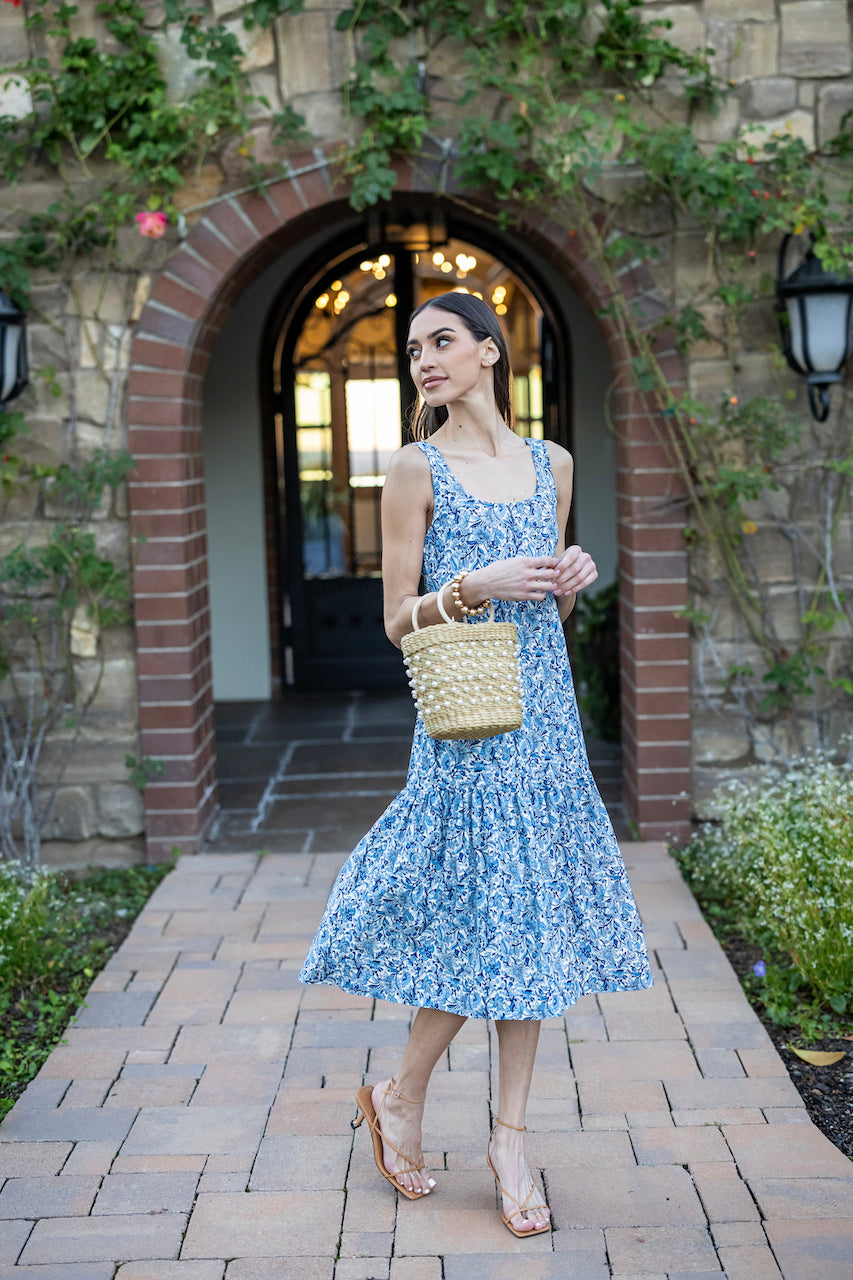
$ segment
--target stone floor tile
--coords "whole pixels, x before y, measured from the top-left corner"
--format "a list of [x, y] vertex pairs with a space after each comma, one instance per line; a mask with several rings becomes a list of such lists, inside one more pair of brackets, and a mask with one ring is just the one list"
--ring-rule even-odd
[[21, 1255], [20, 1262], [27, 1265], [41, 1263], [118, 1261], [133, 1258], [143, 1260], [147, 1258], [177, 1258], [186, 1222], [186, 1215], [169, 1213], [156, 1215], [105, 1215], [98, 1217], [45, 1219], [37, 1222]]
[[84, 1216], [89, 1213], [99, 1186], [99, 1180], [91, 1176], [67, 1176], [11, 1178], [5, 1182], [0, 1193], [0, 1219], [32, 1219], [53, 1217]]
[[247, 1181], [255, 1159], [255, 1151], [241, 1154], [231, 1153], [224, 1155], [209, 1155], [204, 1166], [205, 1173], [243, 1173], [247, 1175]]
[[[49, 1176], [58, 1172], [63, 1166], [72, 1150], [72, 1142], [10, 1142], [0, 1141], [0, 1178], [13, 1177]], [[4, 1130], [0, 1127], [0, 1138], [4, 1138]]]
[[621, 1080], [673, 1080], [690, 1086], [702, 1081], [695, 1057], [685, 1040], [656, 1040], [650, 1043], [632, 1042], [609, 1042], [605, 1044], [573, 1044], [571, 1052], [573, 1069], [579, 1081], [589, 1079], [600, 1083]]
[[341, 1256], [336, 1265], [334, 1274], [336, 1280], [388, 1280], [390, 1268], [390, 1259], [386, 1257], [367, 1257], [349, 1258]]
[[757, 1108], [738, 1108], [720, 1107], [718, 1108], [697, 1108], [683, 1109], [673, 1108], [671, 1115], [674, 1123], [678, 1126], [753, 1124], [764, 1125], [766, 1121], [763, 1111]]
[[845, 1178], [815, 1177], [752, 1178], [749, 1183], [750, 1190], [760, 1206], [765, 1218], [775, 1220], [781, 1219], [844, 1218], [850, 1217], [853, 1200], [853, 1176], [849, 1175]]
[[774, 1220], [766, 1224], [767, 1236], [784, 1277], [794, 1277], [798, 1280], [825, 1280], [829, 1276], [842, 1276], [847, 1269], [853, 1269], [853, 1196], [848, 1204], [848, 1218], [802, 1220], [796, 1221]]
[[794, 1125], [788, 1126], [767, 1125], [763, 1126], [726, 1126], [723, 1132], [745, 1179], [766, 1178], [849, 1178], [851, 1193], [853, 1193], [853, 1166], [847, 1157], [823, 1134], [813, 1125]]
[[121, 1140], [126, 1136], [136, 1116], [136, 1111], [129, 1108], [116, 1108], [106, 1109], [86, 1107], [60, 1108], [37, 1112], [12, 1110], [3, 1122], [2, 1135], [4, 1141], [108, 1141], [112, 1139]]
[[102, 1079], [74, 1079], [62, 1100], [61, 1107], [102, 1107], [113, 1083], [113, 1077]]
[[647, 1226], [641, 1229], [611, 1228], [605, 1230], [609, 1262], [614, 1274], [627, 1273], [689, 1271], [707, 1271], [717, 1266], [717, 1254], [707, 1229], [703, 1227], [669, 1226], [660, 1227]]
[[48, 1078], [42, 1079], [38, 1078], [31, 1081], [17, 1100], [15, 1106], [20, 1109], [41, 1108], [53, 1108], [59, 1105], [65, 1093], [71, 1084], [71, 1078]]
[[126, 1050], [118, 1049], [108, 1053], [93, 1051], [72, 1049], [65, 1045], [59, 1044], [39, 1070], [37, 1081], [55, 1079], [69, 1080], [90, 1076], [108, 1076], [112, 1079], [116, 1078], [121, 1070], [126, 1057]]
[[268, 1108], [276, 1095], [282, 1077], [282, 1063], [249, 1062], [241, 1063], [235, 1060], [213, 1063], [206, 1068], [192, 1097], [191, 1107], [228, 1105], [235, 1098], [239, 1098], [241, 1105], [256, 1105]]
[[710, 1223], [759, 1221], [759, 1211], [748, 1187], [744, 1182], [734, 1164], [716, 1161], [706, 1163], [698, 1162], [689, 1164], [689, 1171], [702, 1202], [707, 1217]]
[[722, 1135], [716, 1127], [681, 1127], [670, 1126], [661, 1128], [643, 1128], [631, 1133], [631, 1137], [638, 1165], [683, 1164], [694, 1162], [732, 1161], [732, 1155]]
[[115, 1174], [135, 1174], [187, 1172], [200, 1174], [212, 1158], [202, 1153], [187, 1155], [169, 1155], [117, 1156], [110, 1171]]
[[60, 1172], [62, 1176], [82, 1174], [95, 1175], [104, 1175], [110, 1170], [121, 1144], [117, 1139], [103, 1142], [77, 1142]]
[[33, 1228], [33, 1221], [0, 1221], [0, 1263], [7, 1263], [14, 1264]]
[[703, 1078], [743, 1078], [746, 1074], [739, 1057], [734, 1050], [722, 1048], [716, 1049], [703, 1048], [696, 1050], [696, 1055]]
[[772, 1047], [772, 1042], [760, 1022], [748, 1009], [742, 1010], [739, 1018], [726, 1021], [713, 1017], [710, 1005], [700, 1018], [692, 1019], [686, 1016], [682, 1009], [678, 1009], [684, 1021], [690, 1041], [694, 1049], [707, 1048], [725, 1048], [737, 1051], [749, 1048], [763, 1048]]
[[282, 1272], [284, 1258], [258, 1258], [236, 1259], [229, 1262], [226, 1269], [226, 1280], [334, 1280], [335, 1254], [324, 1257], [298, 1257], [288, 1256], [286, 1260], [286, 1278]]
[[[442, 1261], [440, 1256], [415, 1258], [395, 1257], [391, 1259], [390, 1274], [390, 1280], [443, 1280]], [[471, 1280], [471, 1274], [469, 1270], [466, 1280]]]
[[172, 1106], [185, 1105], [189, 1100], [196, 1086], [196, 1079], [194, 1075], [144, 1079], [126, 1078], [124, 1074], [113, 1084], [104, 1102], [105, 1107], [136, 1105], [140, 1107]]
[[[582, 1252], [568, 1252], [556, 1254], [537, 1254], [521, 1260], [514, 1249], [512, 1257], [503, 1257], [498, 1253], [474, 1255], [444, 1255], [444, 1280], [530, 1280], [609, 1280], [610, 1271], [604, 1258]], [[392, 1268], [391, 1280], [397, 1280]]]
[[269, 991], [250, 991], [244, 990], [235, 992], [230, 1001], [224, 1017], [224, 1025], [252, 1025], [270, 1022], [281, 1023], [293, 1023], [300, 1003], [300, 992], [291, 990]]
[[626, 1118], [630, 1129], [657, 1128], [664, 1128], [673, 1126], [672, 1113], [668, 1109], [659, 1111], [627, 1111]]
[[738, 1051], [738, 1055], [747, 1074], [751, 1077], [765, 1077], [786, 1076], [788, 1073], [785, 1065], [775, 1048], [771, 1047], [766, 1049], [759, 1048], [753, 1049], [745, 1048]]
[[257, 1027], [212, 1025], [183, 1027], [179, 1033], [177, 1042], [168, 1059], [172, 1063], [186, 1063], [204, 1062], [211, 1064], [217, 1060], [227, 1059], [258, 1063], [282, 1062], [287, 1054], [291, 1038], [291, 1027], [278, 1027], [269, 1025]]
[[712, 1224], [711, 1233], [715, 1243], [719, 1247], [725, 1245], [766, 1245], [767, 1240], [763, 1227], [758, 1220], [748, 1222], [724, 1222]]
[[703, 1078], [689, 1079], [678, 1078], [671, 1074], [663, 1073], [662, 1078], [672, 1109], [712, 1109], [716, 1107], [738, 1107], [747, 1108], [767, 1106], [793, 1106], [801, 1100], [790, 1078], [779, 1078], [707, 1079]]
[[195, 1261], [166, 1261], [128, 1262], [121, 1265], [116, 1273], [115, 1280], [222, 1280], [226, 1265], [224, 1261], [204, 1260]]
[[[768, 1246], [721, 1246], [718, 1251], [720, 1261], [724, 1268], [726, 1280], [783, 1280], [773, 1254]], [[802, 1276], [793, 1275], [784, 1278], [784, 1280], [805, 1280]]]
[[622, 1113], [613, 1113], [609, 1114], [595, 1114], [585, 1115], [582, 1119], [582, 1128], [586, 1131], [628, 1130], [629, 1125], [626, 1116]]
[[669, 1111], [662, 1084], [658, 1081], [634, 1079], [602, 1082], [584, 1077], [578, 1081], [578, 1091], [582, 1114], [639, 1111]]
[[389, 1259], [393, 1250], [394, 1238], [393, 1231], [385, 1232], [371, 1230], [357, 1231], [350, 1231], [344, 1230], [341, 1235], [340, 1248], [340, 1258], [376, 1259], [380, 1258]]
[[114, 1273], [114, 1264], [110, 1262], [91, 1262], [75, 1263], [61, 1262], [61, 1263], [19, 1267], [10, 1267], [0, 1266], [0, 1280], [112, 1280]]
[[[265, 1136], [334, 1135], [345, 1133], [355, 1115], [355, 1103], [352, 1097], [341, 1100], [307, 1102], [299, 1100], [290, 1103], [288, 1094], [303, 1092], [295, 1090], [281, 1090], [270, 1113], [265, 1132]], [[320, 1095], [327, 1090], [317, 1090]]]
[[680, 1016], [674, 1011], [655, 1011], [650, 1014], [639, 1011], [633, 1012], [605, 1013], [605, 1021], [609, 1040], [614, 1041], [668, 1041], [686, 1038], [686, 1031]]
[[208, 1194], [199, 1197], [190, 1219], [181, 1254], [181, 1258], [297, 1258], [301, 1255], [334, 1257], [340, 1230], [343, 1208], [343, 1193], [338, 1191], [279, 1193]]
[[120, 1028], [142, 1026], [154, 1001], [154, 995], [150, 993], [116, 992], [112, 992], [89, 992], [84, 1005], [77, 1015], [76, 1024], [77, 1028]]
[[343, 1228], [345, 1232], [351, 1232], [368, 1230], [383, 1232], [393, 1232], [396, 1219], [396, 1198], [387, 1194], [387, 1187], [383, 1184], [374, 1188], [348, 1188]]
[[194, 1172], [173, 1172], [168, 1173], [134, 1174], [112, 1174], [104, 1178], [92, 1210], [93, 1214], [119, 1214], [160, 1213], [168, 1211], [189, 1213], [192, 1207], [199, 1176]]
[[198, 1184], [198, 1193], [239, 1192], [244, 1192], [248, 1190], [249, 1171], [237, 1172], [221, 1172], [211, 1171], [203, 1174]]
[[250, 1182], [250, 1191], [316, 1191], [344, 1189], [352, 1143], [351, 1131], [340, 1136], [310, 1137], [281, 1136], [265, 1137], [260, 1143]]
[[248, 1153], [256, 1150], [267, 1118], [267, 1109], [261, 1106], [215, 1106], [142, 1108], [122, 1148], [122, 1156], [145, 1156]]
[[714, 949], [719, 945], [713, 931], [703, 918], [693, 920], [677, 921], [676, 925], [686, 945], [689, 950], [704, 947]]
[[768, 1107], [762, 1108], [762, 1112], [768, 1124], [812, 1124], [811, 1119], [804, 1105], [797, 1107]]
[[705, 1226], [706, 1218], [691, 1178], [684, 1169], [671, 1166], [643, 1167], [612, 1166], [602, 1162], [592, 1167], [547, 1167], [548, 1196], [552, 1212], [558, 1225], [564, 1222], [576, 1227]]

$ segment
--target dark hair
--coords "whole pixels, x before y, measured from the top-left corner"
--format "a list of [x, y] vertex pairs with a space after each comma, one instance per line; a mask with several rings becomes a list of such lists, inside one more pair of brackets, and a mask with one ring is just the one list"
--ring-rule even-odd
[[[469, 293], [447, 292], [429, 300], [414, 310], [409, 321], [409, 326], [416, 317], [429, 308], [438, 309], [460, 317], [468, 330], [478, 342], [491, 337], [499, 352], [498, 361], [493, 365], [495, 398], [499, 413], [508, 427], [512, 428], [511, 371], [507, 344], [496, 315], [483, 300]], [[448, 409], [444, 406], [433, 408], [421, 403], [414, 417], [411, 428], [413, 440], [422, 440], [434, 433], [448, 418]]]

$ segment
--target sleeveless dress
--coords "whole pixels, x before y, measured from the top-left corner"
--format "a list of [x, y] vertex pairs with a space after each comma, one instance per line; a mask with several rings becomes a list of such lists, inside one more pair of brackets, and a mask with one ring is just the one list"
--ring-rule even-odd
[[[614, 833], [590, 771], [556, 599], [550, 595], [542, 602], [495, 602], [497, 620], [513, 620], [519, 632], [524, 719], [520, 730], [483, 740], [441, 741], [429, 738], [418, 715], [406, 785], [358, 845], [340, 873], [300, 975], [301, 982], [333, 984], [348, 992], [480, 1018], [524, 1020], [559, 1016], [583, 994], [645, 989], [653, 984], [642, 927]], [[474, 570], [497, 559], [555, 554], [558, 539], [556, 488], [545, 443], [530, 439], [538, 485], [531, 499], [493, 504], [467, 494], [434, 444], [419, 443], [431, 466], [435, 514], [425, 538], [423, 573], [427, 593], [436, 590], [462, 568]]]

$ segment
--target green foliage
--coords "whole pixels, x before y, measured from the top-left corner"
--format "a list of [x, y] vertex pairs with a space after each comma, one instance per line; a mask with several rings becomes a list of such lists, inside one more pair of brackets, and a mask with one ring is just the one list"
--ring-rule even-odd
[[6, 1113], [60, 1040], [69, 1020], [80, 1007], [92, 980], [122, 940], [150, 894], [170, 868], [170, 864], [91, 871], [79, 878], [66, 874], [40, 872], [28, 879], [14, 867], [0, 863], [0, 1117]]
[[580, 703], [595, 733], [606, 741], [619, 741], [621, 711], [618, 610], [619, 589], [618, 580], [591, 596], [579, 595], [575, 606], [576, 628], [575, 666], [580, 688]]
[[125, 765], [128, 770], [129, 779], [140, 791], [144, 791], [148, 784], [154, 777], [161, 776], [165, 773], [165, 762], [160, 759], [156, 759], [146, 756], [140, 759], [131, 754], [127, 754], [125, 758]]
[[708, 828], [677, 856], [690, 885], [708, 913], [724, 926], [734, 927], [766, 952], [767, 973], [763, 984], [752, 983], [772, 1019], [783, 1025], [795, 1025], [812, 1038], [851, 1027], [853, 980], [853, 924], [850, 917], [850, 885], [853, 878], [853, 777], [849, 769], [811, 757], [780, 773], [770, 773], [753, 781], [733, 783], [714, 798], [720, 813], [720, 826]]

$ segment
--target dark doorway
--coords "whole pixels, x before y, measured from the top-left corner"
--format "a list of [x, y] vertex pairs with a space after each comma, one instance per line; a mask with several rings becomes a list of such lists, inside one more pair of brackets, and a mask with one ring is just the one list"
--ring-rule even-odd
[[405, 426], [416, 399], [404, 353], [407, 319], [413, 307], [450, 288], [473, 292], [491, 302], [505, 325], [513, 360], [515, 421], [518, 434], [568, 443], [567, 398], [559, 383], [558, 338], [537, 290], [498, 255], [474, 242], [470, 228], [435, 219], [429, 222], [410, 221], [403, 232], [378, 224], [366, 227], [367, 238], [314, 264], [278, 314], [272, 369], [278, 509], [279, 610], [283, 685], [304, 691], [398, 688], [403, 684], [401, 661], [384, 634], [382, 613], [380, 499], [389, 457], [405, 440]]

